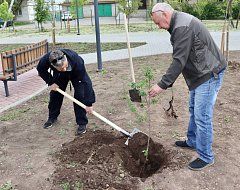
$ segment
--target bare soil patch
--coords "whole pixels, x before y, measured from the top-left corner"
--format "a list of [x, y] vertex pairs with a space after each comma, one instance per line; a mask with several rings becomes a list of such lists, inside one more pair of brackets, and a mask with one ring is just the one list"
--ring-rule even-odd
[[[167, 116], [165, 111], [169, 106], [172, 93], [170, 89], [158, 96], [158, 102], [150, 108], [151, 124], [150, 130], [145, 122], [141, 122], [135, 114], [130, 111], [128, 90], [131, 80], [128, 60], [104, 63], [105, 73], [97, 73], [95, 64], [87, 65], [87, 69], [92, 79], [97, 97], [97, 101], [94, 105], [95, 110], [119, 126], [130, 132], [135, 126], [151, 138], [148, 161], [144, 155], [146, 141], [140, 136], [136, 138], [140, 142], [135, 141], [127, 146], [124, 144], [126, 138], [106, 124], [93, 116], [89, 115], [89, 123], [87, 133], [79, 138], [74, 136], [76, 128], [72, 102], [65, 98], [58, 122], [53, 128], [45, 130], [41, 127], [47, 118], [48, 92], [46, 91], [42, 94], [21, 105], [0, 114], [0, 186], [10, 181], [13, 188], [21, 190], [44, 189], [118, 189], [163, 190], [182, 189], [239, 189], [240, 153], [239, 102], [240, 71], [238, 67], [229, 68], [226, 72], [223, 86], [219, 94], [215, 108], [214, 123], [214, 142], [213, 147], [216, 158], [215, 164], [201, 172], [193, 172], [186, 167], [189, 161], [196, 156], [194, 151], [179, 149], [173, 146], [175, 140], [184, 139], [188, 123], [188, 90], [182, 76], [174, 83], [174, 110], [178, 116], [177, 119]], [[155, 80], [153, 84], [158, 81], [171, 62], [171, 55], [165, 54], [156, 56], [137, 58], [133, 60], [135, 68], [136, 81], [142, 80], [142, 68], [146, 65], [151, 66], [154, 71]], [[230, 53], [230, 60], [240, 63], [239, 51]], [[141, 103], [136, 103], [139, 109], [141, 110]], [[68, 88], [68, 93], [73, 94]]]
[[81, 183], [84, 189], [104, 189], [108, 188], [123, 189], [137, 189], [137, 181], [135, 177], [140, 177], [143, 179], [150, 176], [166, 164], [167, 156], [164, 151], [162, 145], [155, 144], [151, 139], [148, 159], [144, 156], [142, 151], [146, 148], [148, 139], [147, 137], [141, 133], [135, 134], [133, 138], [129, 140], [129, 144], [125, 145], [126, 138], [119, 135], [117, 136], [110, 132], [97, 130], [98, 131], [88, 131], [88, 133], [82, 137], [76, 138], [72, 142], [66, 143], [62, 145], [62, 150], [55, 155], [60, 161], [58, 169], [55, 171], [54, 184], [69, 184], [72, 188], [76, 186], [77, 183]]
[[240, 62], [236, 61], [232, 60], [234, 61], [229, 61], [228, 65], [229, 67], [229, 69], [235, 70], [236, 69], [240, 69]]

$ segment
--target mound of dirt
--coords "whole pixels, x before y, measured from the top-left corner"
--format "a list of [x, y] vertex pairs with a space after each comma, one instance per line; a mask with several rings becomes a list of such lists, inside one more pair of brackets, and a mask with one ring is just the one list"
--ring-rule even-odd
[[[154, 143], [152, 139], [150, 137], [148, 140], [148, 136], [142, 133], [138, 133], [133, 136], [133, 138], [129, 140], [129, 144], [128, 149], [129, 149], [131, 153], [131, 157], [126, 158], [128, 157], [123, 158], [126, 168], [131, 174], [133, 176], [141, 177], [142, 178], [146, 178], [150, 176], [167, 164], [167, 156], [164, 150], [162, 145]], [[132, 167], [126, 167], [130, 165]], [[146, 148], [149, 147], [148, 149]]]
[[59, 185], [68, 183], [72, 189], [80, 184], [85, 189], [112, 189], [125, 190], [136, 189], [140, 178], [146, 178], [162, 168], [167, 164], [165, 152], [161, 144], [155, 144], [151, 138], [149, 140], [149, 148], [146, 155], [146, 151], [148, 142], [148, 138], [145, 134], [139, 133], [135, 134], [132, 139], [129, 140], [129, 145], [125, 145], [126, 138], [121, 136], [117, 136], [113, 133], [105, 131], [89, 131], [81, 137], [77, 137], [71, 142], [62, 145], [62, 149], [55, 155], [58, 161], [57, 163], [57, 169], [54, 174], [54, 183]]

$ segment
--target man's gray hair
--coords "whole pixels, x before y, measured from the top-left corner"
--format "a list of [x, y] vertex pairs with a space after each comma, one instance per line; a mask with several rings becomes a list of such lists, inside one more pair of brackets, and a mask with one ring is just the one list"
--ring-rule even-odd
[[64, 57], [64, 53], [60, 50], [54, 50], [50, 53], [49, 58], [49, 60], [53, 65], [59, 67], [57, 66], [62, 66], [63, 64], [63, 60], [65, 60]]
[[165, 11], [173, 11], [175, 10], [171, 7], [172, 6], [167, 3], [158, 3], [154, 5], [152, 9], [152, 12], [155, 12], [160, 10]]

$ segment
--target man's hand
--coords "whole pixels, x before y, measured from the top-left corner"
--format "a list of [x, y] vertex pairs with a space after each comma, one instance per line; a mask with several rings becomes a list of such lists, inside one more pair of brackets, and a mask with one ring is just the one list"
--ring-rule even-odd
[[89, 107], [87, 105], [85, 109], [88, 114], [92, 114], [93, 112], [93, 107], [91, 107], [93, 106]]
[[58, 85], [54, 83], [54, 85], [53, 83], [50, 87], [50, 91], [58, 91], [56, 89], [60, 87]]
[[154, 97], [163, 91], [165, 89], [160, 88], [156, 83], [154, 86], [152, 86], [148, 93], [149, 95], [149, 97]]

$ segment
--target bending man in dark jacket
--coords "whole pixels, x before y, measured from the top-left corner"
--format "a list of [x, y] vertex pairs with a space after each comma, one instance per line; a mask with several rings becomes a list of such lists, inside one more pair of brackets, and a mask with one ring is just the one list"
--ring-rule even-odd
[[[67, 49], [61, 49], [48, 53], [42, 57], [38, 64], [37, 68], [39, 75], [50, 87], [50, 99], [48, 107], [49, 111], [48, 121], [43, 126], [45, 129], [51, 127], [55, 121], [56, 122], [59, 115], [63, 100], [63, 95], [56, 91], [56, 88], [60, 88], [61, 90], [65, 91], [70, 80], [74, 88], [74, 98], [75, 98], [87, 106], [86, 110], [74, 103], [74, 109], [76, 120], [77, 125], [78, 123], [77, 135], [79, 135], [86, 132], [86, 126], [88, 122], [87, 118], [86, 113], [92, 113], [92, 105], [95, 101], [95, 95], [94, 91], [92, 87], [92, 83], [87, 73], [85, 68], [83, 59], [75, 52], [71, 50]], [[53, 74], [50, 72], [53, 71]]]
[[173, 60], [165, 75], [163, 75], [159, 83], [152, 87], [149, 92], [149, 96], [152, 98], [172, 85], [180, 74], [182, 73], [189, 88], [190, 92], [189, 106], [190, 118], [187, 135], [188, 139], [185, 141], [179, 141], [175, 142], [177, 147], [196, 149], [199, 157], [190, 163], [189, 164], [189, 168], [193, 170], [200, 170], [214, 163], [214, 157], [212, 149], [213, 135], [213, 126], [212, 122], [214, 105], [223, 80], [224, 71], [226, 67], [226, 60], [213, 40], [210, 34], [203, 24], [196, 18], [186, 13], [174, 11], [170, 5], [166, 3], [158, 3], [153, 7], [151, 15], [154, 22], [159, 28], [167, 30], [171, 35], [170, 39], [173, 47]]

